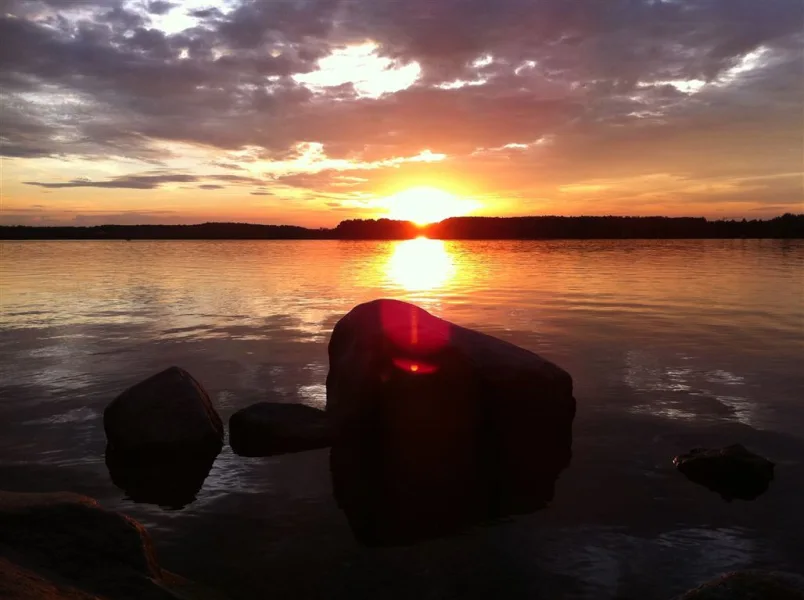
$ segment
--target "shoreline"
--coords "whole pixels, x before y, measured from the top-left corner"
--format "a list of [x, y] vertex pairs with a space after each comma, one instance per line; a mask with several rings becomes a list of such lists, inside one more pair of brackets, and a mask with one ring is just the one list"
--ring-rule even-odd
[[50, 226], [0, 225], [0, 240], [80, 239], [85, 240], [232, 240], [236, 239], [253, 240], [265, 239], [282, 240], [403, 240], [421, 237], [444, 240], [536, 240], [655, 239], [804, 239], [804, 215], [787, 214], [767, 220], [724, 220], [712, 221], [705, 218], [677, 217], [569, 217], [547, 216], [517, 217], [456, 217], [425, 225], [387, 219], [369, 220], [356, 219], [343, 221], [333, 228], [311, 228], [289, 225], [270, 225], [239, 223], [209, 223], [186, 225], [146, 225]]

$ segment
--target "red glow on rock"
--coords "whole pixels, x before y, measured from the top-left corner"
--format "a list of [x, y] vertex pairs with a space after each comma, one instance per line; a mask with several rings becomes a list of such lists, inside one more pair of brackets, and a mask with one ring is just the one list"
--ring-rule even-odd
[[418, 360], [413, 360], [405, 358], [396, 358], [392, 360], [394, 365], [401, 370], [419, 375], [431, 374], [437, 371], [437, 366]]
[[450, 338], [449, 324], [442, 320], [415, 306], [396, 302], [388, 302], [382, 305], [381, 314], [381, 320], [384, 333], [393, 344], [401, 349], [426, 354], [436, 352], [446, 346]]

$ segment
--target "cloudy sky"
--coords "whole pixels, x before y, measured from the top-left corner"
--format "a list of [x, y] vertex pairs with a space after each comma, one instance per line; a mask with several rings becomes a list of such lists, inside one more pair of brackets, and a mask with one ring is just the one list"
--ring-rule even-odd
[[804, 211], [804, 2], [798, 0], [81, 0], [0, 0], [0, 137], [3, 223], [187, 223], [219, 220], [330, 226], [345, 218], [381, 216], [411, 196], [404, 191], [425, 185], [455, 196], [471, 214], [655, 214], [753, 218]]

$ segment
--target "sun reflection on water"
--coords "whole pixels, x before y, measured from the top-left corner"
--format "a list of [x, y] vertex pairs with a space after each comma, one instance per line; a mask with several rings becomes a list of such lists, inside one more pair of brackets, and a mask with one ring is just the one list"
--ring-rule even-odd
[[446, 247], [444, 241], [421, 238], [399, 242], [395, 247], [387, 265], [386, 271], [389, 278], [396, 284], [408, 291], [429, 291], [442, 288], [455, 278], [457, 269], [453, 257]]

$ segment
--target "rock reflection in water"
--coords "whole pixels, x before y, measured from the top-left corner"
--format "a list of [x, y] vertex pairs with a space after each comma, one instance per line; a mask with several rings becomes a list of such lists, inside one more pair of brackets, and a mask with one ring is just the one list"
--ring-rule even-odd
[[158, 460], [136, 460], [119, 454], [107, 447], [106, 452], [106, 463], [112, 482], [125, 493], [128, 498], [134, 502], [153, 504], [169, 509], [181, 509], [194, 502], [213, 466], [216, 456], [211, 454]]

